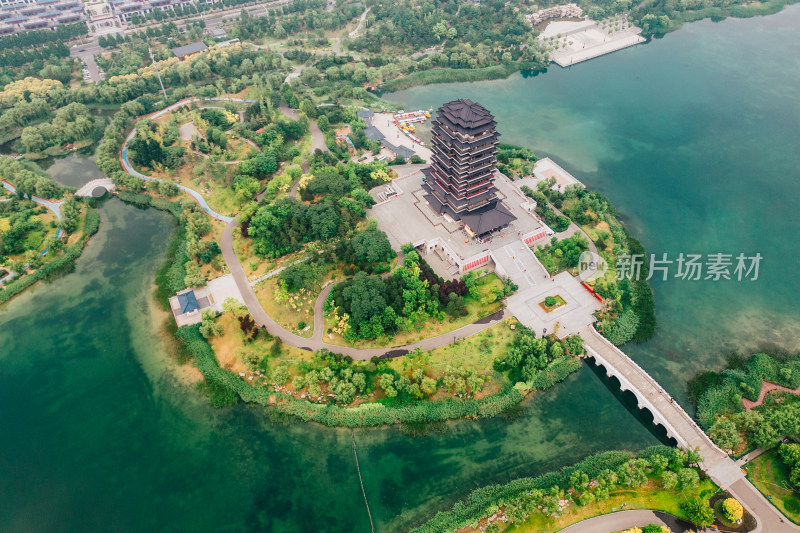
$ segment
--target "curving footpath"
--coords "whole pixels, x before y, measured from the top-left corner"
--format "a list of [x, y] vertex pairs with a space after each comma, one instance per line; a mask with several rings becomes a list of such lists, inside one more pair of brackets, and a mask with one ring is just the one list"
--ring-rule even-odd
[[635, 527], [643, 527], [652, 523], [667, 526], [674, 533], [683, 533], [697, 530], [690, 523], [665, 512], [646, 509], [635, 509], [615, 512], [586, 519], [561, 529], [558, 533], [605, 533], [624, 530]]
[[[588, 354], [611, 375], [619, 379], [623, 390], [631, 390], [636, 396], [641, 408], [647, 408], [654, 416], [654, 422], [663, 425], [669, 434], [685, 447], [698, 448], [702, 458], [703, 468], [718, 486], [729, 491], [757, 520], [756, 533], [767, 532], [776, 533], [800, 531], [800, 527], [784, 519], [780, 513], [745, 477], [736, 463], [714, 444], [695, 422], [654, 379], [626, 355], [610, 343], [589, 325], [581, 331]], [[283, 328], [266, 313], [257, 298], [233, 247], [232, 229], [238, 225], [235, 218], [222, 215], [212, 210], [199, 193], [181, 185], [177, 186], [195, 198], [207, 214], [227, 223], [220, 242], [222, 253], [249, 312], [255, 321], [272, 335], [293, 346], [310, 351], [325, 349], [361, 360], [368, 360], [374, 357], [385, 358], [402, 356], [417, 348], [425, 351], [450, 344], [461, 338], [480, 332], [512, 316], [508, 308], [451, 332], [406, 345], [387, 348], [362, 349], [325, 343], [323, 339], [323, 307], [332, 285], [323, 290], [315, 302], [314, 333], [311, 339], [301, 337]], [[562, 531], [608, 531], [628, 527], [612, 525], [620, 513], [593, 518], [591, 529], [586, 529], [586, 521], [581, 523], [580, 529], [566, 529]], [[147, 181], [162, 181], [136, 171], [128, 160], [128, 143], [137, 131], [135, 127], [125, 140], [120, 155], [121, 163], [127, 172]], [[153, 119], [181, 106], [204, 100], [251, 102], [255, 101], [235, 98], [196, 98], [181, 101], [151, 115]], [[325, 144], [322, 134], [315, 124], [311, 135]], [[297, 116], [293, 110], [281, 108], [291, 119]], [[42, 199], [37, 200], [44, 205], [57, 205]], [[15, 191], [9, 183], [4, 181], [6, 188]]]
[[[255, 103], [257, 100], [237, 98], [214, 97], [212, 98], [194, 98], [182, 100], [148, 116], [151, 119], [157, 118], [167, 113], [179, 108], [193, 103], [205, 101], [226, 101], [242, 103]], [[146, 175], [134, 169], [128, 158], [128, 144], [135, 135], [138, 130], [134, 127], [125, 140], [120, 155], [120, 161], [125, 171], [130, 174], [146, 181], [164, 181], [147, 175]], [[201, 194], [194, 190], [180, 184], [175, 184], [178, 188], [193, 197], [207, 214], [212, 217], [223, 222], [228, 223], [232, 222], [235, 218], [218, 213], [211, 208]]]
[[444, 346], [452, 343], [458, 338], [467, 337], [484, 330], [512, 316], [511, 312], [505, 309], [451, 332], [405, 345], [395, 347], [366, 349], [335, 345], [324, 342], [323, 337], [324, 324], [323, 311], [324, 303], [333, 285], [326, 286], [315, 302], [314, 333], [311, 338], [301, 337], [285, 329], [273, 320], [265, 311], [258, 300], [239, 260], [234, 251], [232, 230], [237, 224], [235, 220], [230, 222], [223, 233], [220, 245], [224, 257], [249, 312], [255, 321], [272, 335], [293, 346], [310, 351], [325, 349], [361, 360], [368, 360], [374, 357], [384, 358], [402, 356], [418, 348], [424, 351]]
[[[55, 202], [33, 195], [29, 195], [29, 197], [32, 201], [49, 209], [54, 213], [58, 220], [62, 220], [61, 205], [64, 200], [62, 200]], [[13, 193], [17, 192], [16, 187], [5, 179], [1, 180], [4, 188]]]

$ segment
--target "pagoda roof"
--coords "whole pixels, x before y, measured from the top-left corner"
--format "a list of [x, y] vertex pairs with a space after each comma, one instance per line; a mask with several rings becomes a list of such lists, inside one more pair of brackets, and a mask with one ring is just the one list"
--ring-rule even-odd
[[467, 99], [460, 99], [446, 103], [437, 110], [437, 116], [444, 118], [453, 125], [461, 128], [467, 132], [481, 129], [494, 124], [494, 117], [488, 110], [478, 103]]
[[515, 220], [516, 218], [499, 200], [498, 202], [468, 213], [461, 214], [461, 221], [479, 236], [483, 236], [491, 232], [504, 227]]

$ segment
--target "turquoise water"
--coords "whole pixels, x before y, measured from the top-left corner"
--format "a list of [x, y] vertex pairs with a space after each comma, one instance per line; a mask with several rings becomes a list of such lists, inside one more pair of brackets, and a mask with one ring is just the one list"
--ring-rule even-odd
[[[263, 408], [243, 406], [218, 411], [210, 407], [156, 336], [161, 318], [152, 319], [151, 283], [173, 224], [165, 214], [154, 210], [140, 210], [111, 199], [100, 208], [101, 227], [78, 262], [74, 273], [22, 295], [0, 310], [0, 499], [0, 531], [26, 532], [149, 531], [369, 531], [369, 521], [355, 467], [351, 440], [356, 440], [365, 487], [378, 531], [396, 531], [418, 522], [479, 485], [542, 472], [579, 460], [583, 455], [611, 447], [640, 448], [657, 440], [616, 401], [591, 372], [585, 370], [554, 391], [524, 405], [522, 417], [510, 423], [501, 420], [453, 423], [445, 433], [416, 438], [394, 428], [349, 432], [306, 424], [274, 425]], [[597, 423], [586, 429], [578, 419], [584, 416]]]
[[[163, 318], [150, 305], [152, 277], [163, 256], [172, 221], [159, 211], [135, 209], [112, 198], [100, 207], [101, 227], [70, 275], [29, 291], [0, 310], [0, 532], [172, 531], [370, 531], [369, 521], [355, 467], [352, 442], [356, 442], [367, 495], [377, 531], [401, 531], [443, 509], [478, 486], [551, 470], [603, 449], [644, 447], [658, 441], [621, 405], [594, 374], [585, 368], [561, 385], [526, 402], [518, 419], [449, 423], [446, 432], [412, 438], [395, 427], [351, 432], [304, 424], [274, 425], [263, 409], [244, 406], [214, 411], [196, 391], [190, 373], [179, 367], [156, 334]], [[496, 113], [505, 139], [553, 156], [588, 184], [607, 194], [626, 216], [626, 222], [651, 251], [760, 250], [765, 257], [761, 280], [752, 285], [670, 282], [655, 285], [661, 325], [656, 339], [628, 351], [677, 393], [695, 369], [720, 363], [727, 348], [749, 349], [764, 343], [793, 347], [798, 315], [791, 293], [797, 290], [792, 261], [800, 255], [793, 235], [797, 227], [798, 157], [796, 153], [799, 76], [796, 29], [800, 15], [796, 7], [771, 18], [694, 24], [661, 40], [575, 67], [527, 79], [517, 76], [498, 82], [420, 88], [393, 96], [410, 105], [436, 105], [455, 96], [475, 97]], [[53, 167], [69, 174], [75, 187], [95, 177], [82, 160]], [[780, 53], [783, 63], [769, 62]]]
[[654, 280], [659, 326], [656, 337], [644, 345], [625, 347], [628, 352], [679, 398], [685, 398], [685, 380], [700, 369], [721, 364], [728, 352], [767, 349], [796, 350], [800, 345], [797, 262], [800, 257], [798, 202], [800, 195], [800, 90], [800, 6], [793, 6], [772, 17], [693, 23], [661, 39], [566, 69], [552, 67], [544, 74], [526, 78], [521, 73], [501, 81], [425, 86], [387, 95], [407, 108], [434, 107], [460, 96], [479, 101], [495, 114], [502, 141], [531, 147], [539, 156], [549, 155], [590, 187], [608, 196], [621, 213], [628, 228], [651, 252], [674, 259], [680, 253], [762, 253], [759, 279], [755, 282]]

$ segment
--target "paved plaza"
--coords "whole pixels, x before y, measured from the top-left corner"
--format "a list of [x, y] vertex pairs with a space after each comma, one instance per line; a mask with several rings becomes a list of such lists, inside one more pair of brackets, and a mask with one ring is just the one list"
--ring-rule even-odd
[[520, 239], [493, 250], [492, 254], [498, 275], [510, 277], [519, 287], [520, 292], [543, 282], [550, 282], [550, 277], [546, 270], [537, 259], [534, 252]]
[[605, 29], [592, 19], [587, 18], [582, 21], [555, 21], [548, 24], [544, 31], [539, 34], [539, 39], [550, 44], [554, 44], [558, 47], [549, 53], [551, 60], [561, 66], [566, 67], [646, 41], [640, 34], [642, 29], [628, 24], [625, 20], [617, 19], [611, 23], [616, 24], [619, 29], [612, 31], [611, 25]]
[[414, 142], [404, 134], [393, 122], [393, 113], [375, 113], [371, 120], [373, 125], [383, 134], [387, 141], [397, 146], [402, 146], [410, 149], [427, 162], [429, 162], [432, 154], [431, 150], [427, 147]]
[[[521, 287], [519, 291], [508, 298], [507, 303], [508, 308], [520, 322], [540, 335], [545, 328], [548, 333], [555, 332], [560, 339], [579, 332], [595, 321], [593, 314], [601, 308], [601, 303], [574, 278], [567, 272], [563, 272], [550, 279], [536, 279], [536, 284], [525, 289]], [[559, 296], [567, 303], [547, 313], [539, 304], [549, 296]]]
[[551, 159], [547, 157], [536, 161], [534, 166], [533, 175], [522, 178], [516, 182], [519, 187], [527, 186], [533, 190], [537, 190], [538, 183], [553, 178], [557, 181], [552, 188], [559, 191], [563, 192], [565, 188], [570, 185], [579, 185], [585, 188], [584, 184]]
[[[497, 172], [495, 181], [498, 191], [498, 196], [517, 219], [506, 228], [498, 231], [482, 243], [467, 234], [462, 224], [435, 212], [424, 198], [425, 192], [422, 188], [422, 166], [412, 166], [409, 174], [401, 167], [396, 167], [400, 176], [387, 185], [373, 189], [371, 193], [377, 202], [368, 212], [368, 217], [376, 219], [381, 229], [385, 231], [393, 247], [398, 251], [404, 243], [411, 243], [417, 246], [438, 238], [463, 259], [487, 250], [494, 250], [519, 241], [520, 236], [542, 227], [538, 218], [524, 207], [530, 200], [507, 178]], [[434, 260], [428, 262], [443, 277], [452, 276], [452, 272], [439, 270]]]

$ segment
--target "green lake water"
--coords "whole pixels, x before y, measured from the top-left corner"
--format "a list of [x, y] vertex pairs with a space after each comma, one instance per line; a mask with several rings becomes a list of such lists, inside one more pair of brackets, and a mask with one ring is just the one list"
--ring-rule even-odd
[[700, 369], [721, 364], [730, 351], [750, 352], [760, 349], [796, 350], [800, 345], [800, 316], [798, 271], [800, 214], [800, 63], [800, 6], [792, 6], [770, 17], [695, 22], [661, 39], [565, 69], [554, 67], [532, 78], [517, 74], [506, 80], [418, 87], [386, 96], [410, 109], [436, 107], [459, 96], [479, 101], [495, 115], [502, 141], [530, 147], [540, 156], [550, 156], [592, 189], [603, 192], [619, 210], [626, 225], [650, 253], [674, 259], [681, 253], [761, 253], [763, 258], [757, 282], [653, 280], [659, 327], [652, 341], [624, 349], [680, 399], [684, 399], [686, 380]]
[[[173, 223], [167, 215], [154, 210], [140, 210], [113, 199], [100, 206], [101, 227], [78, 262], [74, 273], [21, 295], [0, 311], [0, 532], [369, 531], [370, 527], [353, 456], [354, 438], [367, 495], [377, 531], [401, 531], [425, 519], [478, 486], [552, 470], [596, 451], [614, 448], [636, 449], [659, 442], [586, 367], [561, 385], [526, 402], [518, 419], [454, 422], [442, 433], [413, 438], [395, 427], [351, 432], [304, 424], [274, 425], [262, 408], [244, 406], [214, 411], [189, 383], [156, 335], [160, 324], [152, 318], [151, 285]], [[428, 86], [390, 96], [408, 107], [434, 106], [459, 96], [475, 98], [496, 113], [504, 139], [552, 156], [589, 185], [608, 195], [651, 252], [760, 251], [765, 257], [759, 282], [751, 283], [655, 283], [660, 328], [655, 340], [626, 350], [681, 397], [688, 377], [697, 369], [720, 363], [726, 350], [772, 345], [793, 349], [797, 343], [798, 306], [794, 304], [794, 262], [800, 255], [796, 240], [800, 158], [797, 153], [800, 73], [798, 37], [800, 10], [793, 7], [772, 18], [695, 23], [661, 40], [565, 70], [555, 68], [540, 76], [474, 84]], [[59, 160], [49, 170], [61, 182], [75, 187], [97, 176], [87, 159]]]

